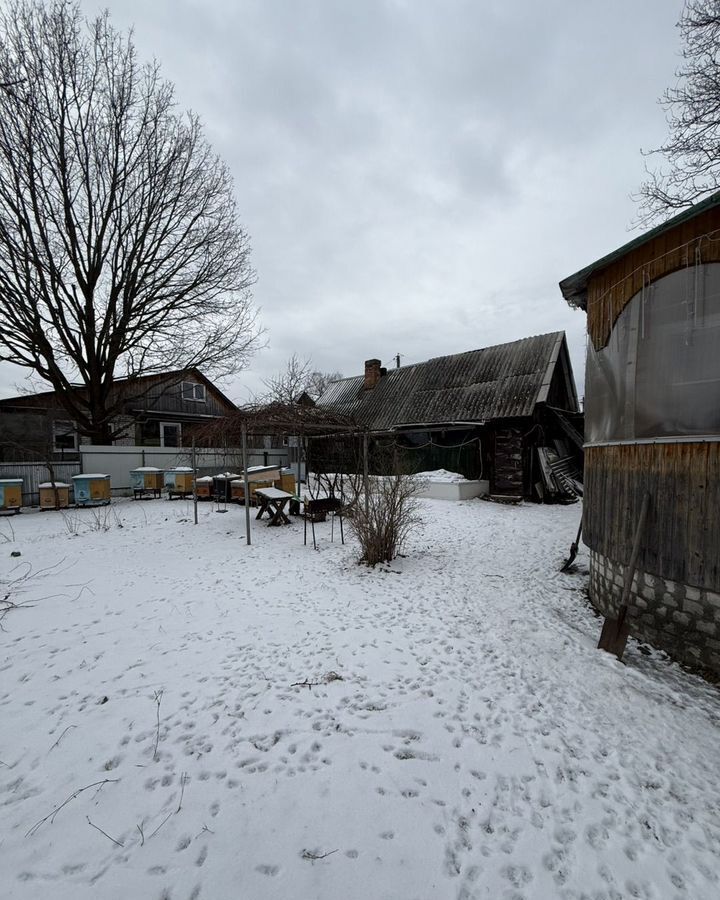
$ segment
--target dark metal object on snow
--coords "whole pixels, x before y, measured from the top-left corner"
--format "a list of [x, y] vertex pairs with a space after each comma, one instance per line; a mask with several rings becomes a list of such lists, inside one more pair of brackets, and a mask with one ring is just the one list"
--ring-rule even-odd
[[628, 603], [640, 548], [641, 539], [650, 503], [650, 493], [645, 492], [643, 499], [637, 526], [635, 532], [630, 560], [625, 570], [622, 594], [617, 619], [606, 617], [598, 644], [598, 648], [614, 654], [621, 661], [624, 652], [629, 634]]

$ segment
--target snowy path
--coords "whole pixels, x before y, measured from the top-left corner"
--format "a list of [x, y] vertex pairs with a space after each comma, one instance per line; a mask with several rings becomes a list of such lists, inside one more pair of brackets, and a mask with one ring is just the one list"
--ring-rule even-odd
[[[720, 691], [630, 644], [626, 667], [594, 649], [600, 627], [583, 600], [584, 576], [556, 572], [576, 530], [579, 508], [505, 507], [480, 502], [424, 501], [427, 524], [403, 560], [375, 571], [356, 566], [354, 545], [331, 544], [322, 525], [319, 552], [302, 546], [302, 528], [255, 528], [251, 549], [242, 540], [243, 510], [234, 508], [223, 516], [201, 506], [201, 525], [194, 529], [185, 503], [115, 503], [124, 527], [94, 532], [92, 510], [71, 514], [81, 533], [72, 535], [56, 514], [27, 513], [12, 520], [16, 540], [0, 543], [0, 580], [59, 563], [56, 570], [27, 580], [18, 598], [37, 605], [8, 613], [0, 633], [0, 844], [5, 898], [68, 900], [147, 898], [154, 900], [433, 898], [716, 900], [720, 892]], [[41, 821], [76, 791], [91, 784], [48, 821]]]

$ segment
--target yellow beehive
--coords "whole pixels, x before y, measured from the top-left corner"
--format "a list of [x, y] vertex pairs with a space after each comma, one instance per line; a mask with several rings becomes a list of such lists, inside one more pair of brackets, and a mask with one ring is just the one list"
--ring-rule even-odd
[[69, 484], [58, 482], [48, 482], [39, 484], [39, 504], [41, 509], [65, 509], [69, 508], [70, 502], [69, 498], [70, 486]]
[[23, 483], [22, 479], [2, 479], [0, 482], [0, 510], [19, 512], [22, 505], [22, 493]]
[[213, 498], [213, 480], [212, 476], [205, 476], [196, 480], [196, 491], [198, 499], [208, 500]]
[[84, 473], [72, 477], [73, 483], [75, 506], [86, 506], [103, 505], [111, 502], [111, 494], [110, 474], [90, 474]]
[[144, 488], [147, 490], [153, 490], [162, 491], [164, 484], [164, 474], [161, 469], [154, 472], [144, 472]]
[[[244, 479], [236, 479], [231, 482], [231, 499], [240, 503], [244, 503], [245, 498]], [[254, 480], [249, 483], [250, 493], [250, 505], [257, 505], [256, 490], [262, 488], [273, 487], [275, 483], [271, 480]]]
[[193, 484], [194, 476], [193, 472], [176, 472], [175, 479], [175, 490], [179, 492], [189, 493], [193, 493]]
[[282, 473], [279, 479], [275, 479], [274, 486], [277, 488], [292, 494], [295, 495], [295, 476], [291, 473]]

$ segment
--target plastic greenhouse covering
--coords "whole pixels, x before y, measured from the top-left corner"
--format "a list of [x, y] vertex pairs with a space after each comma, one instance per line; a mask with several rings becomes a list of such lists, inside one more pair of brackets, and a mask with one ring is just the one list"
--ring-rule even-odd
[[586, 377], [585, 440], [589, 443], [700, 435], [720, 436], [720, 263], [693, 265], [665, 276], [646, 286], [632, 298], [615, 322], [606, 346], [597, 352], [588, 341]]

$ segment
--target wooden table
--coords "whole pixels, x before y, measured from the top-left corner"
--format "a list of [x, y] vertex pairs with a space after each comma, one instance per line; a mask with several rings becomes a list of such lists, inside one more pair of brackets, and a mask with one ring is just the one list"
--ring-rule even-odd
[[260, 504], [256, 519], [261, 519], [265, 511], [270, 516], [269, 526], [277, 526], [285, 524], [290, 524], [290, 520], [284, 511], [285, 508], [294, 495], [288, 492], [272, 487], [268, 488], [260, 488], [255, 490], [255, 494]]

